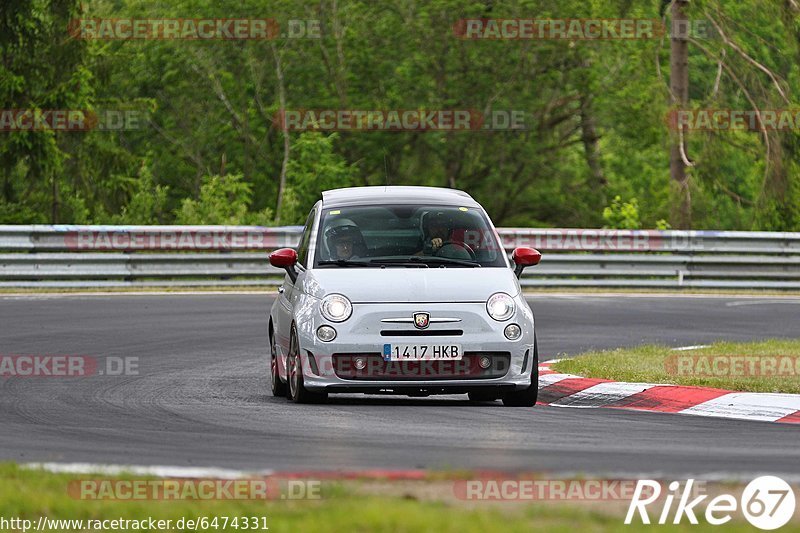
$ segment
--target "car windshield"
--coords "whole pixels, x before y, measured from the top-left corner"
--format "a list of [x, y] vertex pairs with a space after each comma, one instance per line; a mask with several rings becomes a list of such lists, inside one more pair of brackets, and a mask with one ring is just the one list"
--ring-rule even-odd
[[504, 252], [488, 219], [480, 208], [430, 205], [387, 205], [383, 206], [357, 206], [326, 209], [322, 213], [316, 246], [315, 268], [377, 268], [400, 267], [433, 268], [507, 267]]

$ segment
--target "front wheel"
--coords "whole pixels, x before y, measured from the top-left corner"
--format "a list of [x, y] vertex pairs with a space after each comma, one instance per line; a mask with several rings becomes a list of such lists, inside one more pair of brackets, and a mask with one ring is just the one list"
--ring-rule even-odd
[[278, 397], [285, 397], [287, 393], [285, 383], [281, 381], [279, 374], [278, 366], [277, 353], [274, 339], [274, 335], [270, 335], [271, 355], [270, 360], [271, 388], [272, 395]]
[[327, 393], [318, 393], [307, 390], [304, 385], [303, 370], [297, 333], [294, 325], [292, 328], [290, 342], [290, 350], [287, 359], [287, 378], [288, 383], [287, 398], [295, 403], [319, 403], [327, 400]]
[[507, 393], [502, 396], [503, 406], [512, 407], [531, 407], [536, 404], [538, 396], [538, 343], [535, 336], [534, 341], [533, 358], [531, 372], [531, 383], [530, 387], [524, 390]]

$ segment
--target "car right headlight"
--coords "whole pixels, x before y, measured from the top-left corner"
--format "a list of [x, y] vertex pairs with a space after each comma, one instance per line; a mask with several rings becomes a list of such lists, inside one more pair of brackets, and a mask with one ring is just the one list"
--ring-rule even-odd
[[504, 321], [510, 319], [513, 315], [515, 311], [515, 305], [512, 297], [505, 293], [499, 292], [494, 294], [487, 300], [486, 309], [490, 317], [498, 321]]
[[331, 294], [323, 297], [321, 304], [321, 314], [328, 320], [334, 322], [342, 322], [348, 319], [352, 313], [352, 305], [348, 298], [340, 294]]

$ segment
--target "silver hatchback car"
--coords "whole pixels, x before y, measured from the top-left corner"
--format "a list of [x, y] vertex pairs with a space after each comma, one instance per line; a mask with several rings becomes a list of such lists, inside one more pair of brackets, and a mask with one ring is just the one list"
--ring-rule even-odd
[[518, 278], [524, 267], [538, 264], [542, 254], [531, 248], [516, 248], [512, 255], [513, 267], [490, 220], [482, 207], [465, 192], [442, 188], [389, 186], [338, 189], [324, 192], [308, 216], [298, 248], [279, 249], [270, 254], [270, 263], [287, 271], [270, 313], [268, 330], [271, 348], [271, 386], [273, 394], [300, 403], [324, 401], [329, 393], [402, 394], [413, 396], [467, 393], [472, 401], [502, 400], [506, 406], [534, 406], [538, 390], [538, 353], [533, 314], [522, 294]]

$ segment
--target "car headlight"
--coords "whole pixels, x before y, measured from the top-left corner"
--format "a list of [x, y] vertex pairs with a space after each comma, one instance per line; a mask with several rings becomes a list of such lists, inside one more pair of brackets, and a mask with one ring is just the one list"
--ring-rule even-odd
[[487, 301], [486, 308], [489, 316], [498, 321], [504, 321], [510, 319], [513, 315], [515, 311], [515, 305], [513, 299], [506, 293], [499, 292], [492, 295]]
[[348, 298], [340, 294], [331, 294], [323, 297], [321, 304], [321, 314], [328, 320], [335, 322], [342, 322], [348, 319], [352, 313], [352, 305]]

